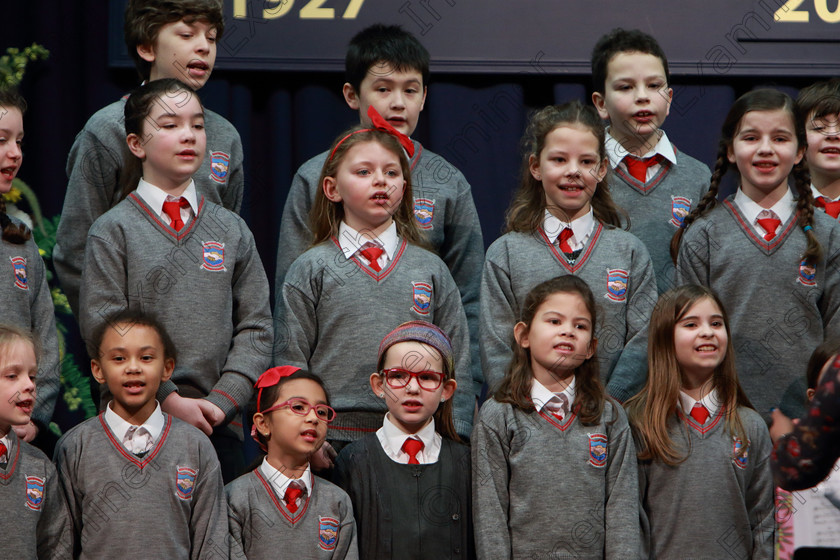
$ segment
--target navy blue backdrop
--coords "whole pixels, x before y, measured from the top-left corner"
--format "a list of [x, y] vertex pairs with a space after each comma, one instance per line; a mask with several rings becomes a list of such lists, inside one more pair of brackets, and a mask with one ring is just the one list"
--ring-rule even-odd
[[[72, 2], [7, 2], [0, 48], [41, 43], [52, 52], [48, 61], [32, 63], [21, 88], [31, 107], [25, 118], [25, 159], [20, 176], [38, 192], [46, 217], [60, 213], [66, 185], [65, 161], [74, 138], [90, 115], [137, 85], [135, 71], [107, 67], [107, 9], [104, 1], [80, 0]], [[242, 214], [252, 229], [272, 287], [279, 222], [289, 183], [298, 165], [326, 148], [337, 134], [358, 119], [341, 98], [342, 75], [336, 73], [216, 71], [200, 93], [205, 105], [229, 119], [241, 133], [245, 156], [246, 192]], [[434, 74], [415, 138], [459, 167], [471, 184], [487, 246], [499, 236], [505, 211], [516, 183], [519, 164], [519, 140], [530, 109], [575, 98], [589, 100], [589, 75], [548, 74], [535, 65], [532, 72], [513, 74]], [[675, 100], [664, 128], [680, 149], [709, 164], [713, 162], [720, 124], [734, 98], [759, 84], [775, 85], [792, 94], [814, 78], [741, 77], [713, 74], [699, 81], [688, 76], [674, 77]], [[592, 44], [608, 29], [592, 29]]]

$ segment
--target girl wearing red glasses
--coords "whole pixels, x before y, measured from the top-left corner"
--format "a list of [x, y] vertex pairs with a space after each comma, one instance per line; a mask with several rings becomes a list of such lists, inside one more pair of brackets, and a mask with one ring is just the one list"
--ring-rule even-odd
[[335, 419], [335, 412], [329, 405], [329, 398], [320, 377], [293, 366], [283, 366], [270, 369], [261, 375], [255, 386], [257, 393], [252, 435], [266, 455], [259, 466], [226, 486], [229, 513], [230, 541], [230, 555], [234, 558], [268, 558], [277, 556], [297, 558], [358, 560], [355, 523], [349, 498], [345, 492], [331, 483], [311, 473], [309, 462], [311, 457], [324, 443], [328, 424]]
[[453, 352], [449, 338], [439, 327], [424, 321], [411, 321], [401, 325], [385, 336], [379, 347], [377, 370], [370, 377], [370, 384], [375, 396], [385, 401], [388, 411], [379, 430], [345, 447], [337, 458], [334, 479], [351, 497], [359, 534], [359, 556], [369, 559], [473, 558], [469, 448], [462, 443], [453, 426], [451, 399], [456, 389]]

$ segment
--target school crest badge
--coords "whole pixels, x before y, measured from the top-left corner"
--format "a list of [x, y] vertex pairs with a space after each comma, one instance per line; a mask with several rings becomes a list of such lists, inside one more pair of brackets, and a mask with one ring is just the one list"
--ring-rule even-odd
[[592, 466], [599, 467], [603, 467], [606, 465], [607, 455], [607, 436], [604, 434], [588, 434], [589, 444], [589, 453], [590, 457], [589, 462]]
[[607, 269], [607, 290], [606, 297], [612, 301], [621, 302], [626, 301], [626, 293], [628, 282], [628, 271], [621, 269]]
[[433, 226], [432, 221], [434, 216], [435, 206], [435, 200], [420, 198], [414, 198], [414, 213], [417, 224], [421, 229], [432, 229]]
[[186, 467], [177, 467], [176, 476], [176, 489], [178, 497], [183, 500], [190, 500], [191, 498], [195, 483], [197, 472], [196, 470]]
[[339, 523], [337, 519], [329, 517], [319, 517], [319, 544], [320, 548], [326, 551], [332, 551], [336, 548]]
[[14, 284], [17, 288], [24, 290], [28, 290], [28, 283], [26, 265], [26, 259], [22, 257], [19, 256], [15, 257], [10, 257], [13, 269], [15, 279]]
[[684, 218], [691, 212], [691, 200], [687, 198], [683, 197], [672, 196], [672, 218], [669, 223], [677, 227], [682, 227]]
[[225, 253], [225, 247], [223, 243], [213, 241], [203, 242], [203, 260], [201, 266], [203, 269], [211, 271], [225, 271], [226, 269], [224, 265]]
[[413, 300], [414, 304], [412, 310], [420, 314], [425, 315], [429, 314], [431, 306], [432, 288], [430, 284], [422, 282], [412, 282], [413, 288]]
[[42, 507], [44, 494], [45, 479], [43, 478], [32, 476], [26, 476], [26, 506], [30, 509], [36, 511], [40, 511]]
[[796, 281], [806, 286], [816, 286], [816, 267], [807, 263], [804, 259], [800, 264], [799, 269], [799, 274]]
[[749, 450], [742, 456], [739, 455], [743, 446], [742, 442], [739, 437], [733, 436], [733, 461], [736, 467], [743, 469], [747, 468]]
[[221, 183], [225, 183], [229, 172], [229, 161], [230, 157], [227, 153], [219, 151], [211, 152], [211, 171], [210, 178], [216, 182]]

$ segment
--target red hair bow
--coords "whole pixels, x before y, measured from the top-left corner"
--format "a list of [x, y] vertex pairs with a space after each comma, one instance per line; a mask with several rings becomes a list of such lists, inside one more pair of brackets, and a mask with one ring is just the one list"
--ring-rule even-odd
[[369, 106], [367, 114], [371, 121], [372, 128], [367, 128], [356, 130], [348, 134], [337, 143], [330, 154], [329, 159], [331, 161], [340, 145], [352, 135], [376, 129], [391, 134], [396, 138], [405, 150], [410, 158], [414, 156], [414, 145], [410, 138], [396, 129], [385, 120], [376, 110], [373, 106]]
[[260, 398], [263, 388], [274, 386], [279, 382], [281, 378], [287, 377], [300, 370], [301, 368], [293, 366], [277, 366], [269, 369], [262, 374], [260, 376], [254, 386], [254, 387], [259, 389], [257, 400], [257, 408], [259, 413]]

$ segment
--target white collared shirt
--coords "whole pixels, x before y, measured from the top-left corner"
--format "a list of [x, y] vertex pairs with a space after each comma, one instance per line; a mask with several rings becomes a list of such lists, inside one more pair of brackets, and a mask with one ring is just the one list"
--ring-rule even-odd
[[390, 412], [385, 415], [382, 427], [375, 433], [386, 455], [392, 460], [398, 463], [407, 464], [410, 456], [401, 449], [406, 439], [410, 436], [421, 441], [424, 445], [423, 449], [418, 453], [416, 458], [420, 464], [431, 464], [438, 461], [443, 438], [435, 431], [435, 421], [432, 416], [429, 423], [415, 434], [409, 434], [392, 422]]
[[840, 200], [840, 195], [836, 198], [832, 198], [822, 193], [811, 183], [811, 191], [813, 196], [815, 200], [821, 197], [826, 198], [828, 201], [833, 202]]
[[[545, 405], [558, 395], [548, 389], [536, 379], [532, 379], [531, 399], [538, 413], [545, 407]], [[572, 376], [570, 383], [560, 394], [564, 394], [568, 397], [569, 408], [573, 405], [576, 392], [576, 381], [574, 376]]]
[[704, 406], [709, 413], [709, 418], [713, 418], [717, 415], [721, 408], [721, 403], [717, 392], [714, 388], [698, 401], [693, 398], [681, 390], [679, 396], [680, 405], [685, 415], [690, 417], [690, 412], [698, 402]]
[[[0, 443], [1, 443], [6, 446], [7, 452], [6, 462], [8, 462], [10, 459], [9, 455], [11, 450], [10, 447], [10, 443], [9, 439], [8, 434], [7, 435], [0, 438]], [[0, 455], [0, 459], [3, 459], [2, 455]]]
[[379, 246], [383, 251], [378, 260], [381, 269], [385, 269], [390, 262], [394, 257], [400, 242], [400, 240], [397, 234], [396, 225], [393, 221], [388, 228], [375, 238], [371, 238], [358, 232], [343, 221], [339, 225], [338, 239], [339, 245], [346, 259], [352, 258], [367, 243], [372, 242]]
[[[273, 489], [280, 500], [285, 499], [286, 489], [292, 480], [300, 480], [304, 485], [308, 496], [312, 496], [312, 478], [309, 463], [299, 479], [292, 479], [279, 470], [275, 468], [268, 462], [268, 458], [266, 456], [259, 468], [265, 479], [269, 481]], [[300, 506], [300, 498], [298, 501]]]
[[[626, 165], [622, 164], [623, 160], [629, 153], [609, 132], [609, 126], [606, 132], [605, 147], [612, 170], [616, 168], [621, 164], [626, 172]], [[662, 134], [654, 148], [643, 155], [642, 158], [648, 158], [658, 154], [673, 164], [677, 163], [676, 153], [664, 130], [660, 129]], [[659, 170], [661, 164], [657, 163], [647, 168], [646, 182], [650, 180]]]
[[[109, 402], [104, 413], [104, 418], [106, 423], [120, 442], [122, 442], [127, 432], [132, 425], [114, 412]], [[160, 404], [156, 400], [156, 407], [149, 417], [142, 425], [136, 428], [145, 428], [150, 434], [152, 441], [157, 442], [165, 423], [165, 418], [161, 410]]]
[[[163, 222], [168, 224], [171, 222], [170, 218], [163, 210], [163, 203], [169, 200], [176, 200], [181, 197], [175, 197], [170, 195], [158, 187], [148, 182], [141, 178], [138, 184], [136, 191], [143, 201], [153, 209]], [[192, 179], [186, 189], [181, 196], [186, 199], [190, 206], [187, 208], [180, 208], [181, 218], [186, 227], [193, 215], [197, 215], [198, 204], [197, 193], [194, 181]]]
[[786, 223], [795, 210], [796, 202], [789, 188], [780, 200], [769, 209], [764, 208], [750, 198], [739, 188], [736, 192], [734, 199], [735, 203], [746, 219], [752, 226], [755, 231], [763, 238], [767, 232], [756, 222], [760, 213], [764, 210], [769, 210], [775, 213], [781, 221], [777, 231]]
[[588, 240], [595, 226], [594, 211], [590, 208], [588, 213], [574, 220], [570, 223], [564, 222], [553, 215], [550, 211], [546, 209], [543, 224], [543, 228], [551, 244], [555, 244], [557, 238], [564, 228], [569, 227], [572, 229], [573, 235], [568, 241], [571, 248], [575, 251], [583, 248]]

